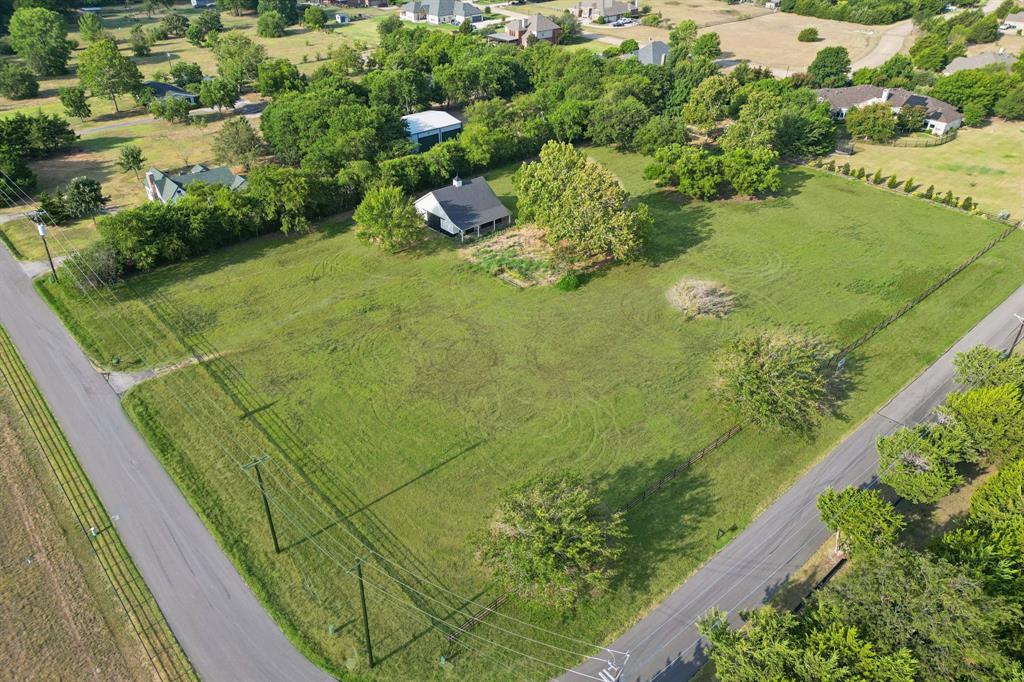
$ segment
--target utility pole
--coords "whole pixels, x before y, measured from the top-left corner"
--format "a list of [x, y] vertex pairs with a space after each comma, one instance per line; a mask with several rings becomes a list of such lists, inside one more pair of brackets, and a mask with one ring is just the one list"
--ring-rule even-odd
[[356, 562], [356, 571], [359, 584], [359, 592], [362, 611], [362, 620], [363, 626], [365, 647], [370, 669], [374, 667], [375, 663], [373, 654], [369, 628], [368, 617], [362, 569], [363, 557]]
[[1016, 346], [1020, 340], [1022, 332], [1024, 329], [1024, 316], [1015, 313], [1014, 315], [1019, 322], [1014, 340], [1005, 353], [1008, 359], [1013, 353]]
[[38, 222], [36, 225], [38, 232], [44, 245], [44, 247], [51, 270], [52, 276], [54, 282], [58, 281], [58, 278], [46, 237], [46, 228], [44, 223]]
[[281, 551], [267, 495], [265, 489], [259, 465], [269, 459], [269, 455], [262, 458], [254, 459], [250, 462], [240, 466], [243, 471], [249, 468], [254, 469], [269, 527], [274, 547], [275, 553], [280, 553]]

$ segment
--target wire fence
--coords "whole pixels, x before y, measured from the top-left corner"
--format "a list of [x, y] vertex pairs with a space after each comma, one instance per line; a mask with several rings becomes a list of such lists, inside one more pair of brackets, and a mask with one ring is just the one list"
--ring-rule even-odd
[[898, 320], [984, 255], [1020, 227], [1015, 223], [1010, 225], [998, 235], [969, 258], [947, 273], [921, 293], [898, 310], [868, 330], [854, 341], [846, 346], [835, 355], [829, 365], [833, 370], [838, 369], [849, 353], [857, 349], [880, 332]]
[[653, 484], [627, 502], [619, 511], [625, 513], [631, 510], [643, 502], [649, 497], [666, 486], [684, 471], [701, 460], [707, 455], [725, 443], [742, 430], [743, 426], [738, 424], [731, 427], [702, 448], [695, 452]]
[[94, 553], [133, 629], [142, 644], [153, 670], [159, 679], [169, 682], [199, 679], [113, 526], [112, 521], [88, 480], [63, 433], [38, 390], [5, 330], [0, 326], [0, 373], [3, 377], [73, 512], [79, 525], [88, 538]]

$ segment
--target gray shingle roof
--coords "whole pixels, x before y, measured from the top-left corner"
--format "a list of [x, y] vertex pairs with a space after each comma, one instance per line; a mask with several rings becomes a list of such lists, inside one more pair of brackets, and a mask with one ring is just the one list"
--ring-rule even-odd
[[948, 75], [959, 71], [983, 68], [995, 64], [1000, 64], [1008, 68], [1017, 60], [1010, 55], [992, 52], [988, 52], [972, 56], [958, 57], [952, 60], [943, 71]]
[[901, 108], [905, 106], [921, 106], [925, 108], [927, 119], [947, 123], [962, 119], [960, 112], [952, 105], [928, 96], [920, 95], [901, 88], [886, 89], [879, 86], [861, 85], [841, 88], [827, 88], [816, 90], [819, 100], [828, 102], [833, 110], [863, 106], [874, 100], [881, 101], [888, 90], [888, 98], [884, 102], [895, 108]]
[[234, 191], [246, 183], [244, 176], [234, 174], [229, 167], [221, 167], [210, 169], [198, 163], [185, 173], [171, 175], [154, 168], [149, 169], [146, 175], [152, 175], [155, 184], [160, 197], [165, 203], [172, 200], [177, 189], [183, 189], [195, 182], [203, 182], [209, 184], [218, 184], [227, 186]]
[[461, 229], [468, 230], [482, 224], [508, 217], [510, 211], [501, 203], [483, 176], [464, 181], [461, 186], [452, 185], [430, 192], [451, 221]]
[[653, 41], [641, 47], [636, 51], [630, 54], [637, 58], [642, 64], [649, 65], [664, 65], [668, 54], [669, 49], [667, 44], [661, 41]]
[[189, 92], [175, 85], [156, 81], [146, 81], [142, 85], [152, 91], [155, 97], [160, 98], [170, 95], [197, 97], [194, 93]]

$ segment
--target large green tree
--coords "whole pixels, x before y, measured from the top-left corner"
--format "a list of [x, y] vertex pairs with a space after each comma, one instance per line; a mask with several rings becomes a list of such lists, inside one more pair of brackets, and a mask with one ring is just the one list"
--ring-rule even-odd
[[866, 139], [880, 143], [888, 142], [895, 137], [897, 130], [897, 120], [890, 106], [884, 103], [876, 103], [861, 108], [853, 107], [847, 113], [845, 120], [847, 130], [852, 137]]
[[902, 496], [913, 503], [928, 503], [937, 501], [963, 483], [963, 478], [956, 468], [959, 463], [971, 460], [976, 456], [972, 445], [962, 430], [949, 426], [933, 424], [923, 424], [910, 428], [903, 428], [888, 436], [879, 437], [877, 444], [879, 455], [879, 479]]
[[830, 399], [828, 385], [822, 370], [828, 355], [828, 345], [817, 339], [803, 334], [761, 333], [738, 337], [726, 345], [717, 362], [718, 392], [724, 403], [733, 409], [742, 417], [764, 427], [777, 427], [798, 432], [811, 430], [827, 407]]
[[64, 73], [71, 51], [71, 45], [67, 38], [67, 29], [64, 19], [56, 12], [40, 7], [25, 7], [14, 12], [9, 24], [10, 44], [15, 51], [35, 73], [41, 76], [56, 76]]
[[742, 196], [751, 196], [778, 191], [781, 186], [781, 171], [779, 165], [779, 154], [773, 149], [765, 147], [756, 147], [752, 149], [734, 148], [723, 154], [723, 167], [725, 180], [731, 185], [736, 193]]
[[115, 111], [119, 111], [116, 95], [139, 92], [142, 82], [142, 76], [136, 64], [130, 59], [120, 53], [114, 41], [110, 39], [103, 39], [94, 43], [84, 50], [79, 58], [78, 73], [82, 85], [90, 90], [93, 96], [110, 97], [115, 107]]
[[904, 519], [890, 503], [886, 502], [876, 490], [848, 487], [838, 492], [830, 488], [818, 497], [817, 504], [823, 523], [837, 535], [836, 545], [853, 555], [861, 556], [879, 551], [884, 548], [893, 545], [899, 533], [905, 525]]
[[942, 406], [938, 410], [940, 418], [961, 430], [987, 459], [997, 462], [1018, 458], [1024, 450], [1024, 405], [1019, 388], [1011, 383], [997, 386], [983, 386], [964, 392], [954, 392], [948, 395]]
[[741, 614], [745, 622], [743, 629], [732, 629], [724, 612], [714, 610], [699, 621], [699, 629], [711, 644], [710, 657], [715, 665], [715, 677], [722, 682], [764, 682], [768, 680], [795, 682], [914, 682], [917, 663], [906, 648], [890, 654], [881, 654], [856, 628], [834, 620], [817, 623], [803, 623], [791, 612], [781, 612], [770, 606], [764, 606], [759, 609]]
[[1001, 632], [1019, 616], [1005, 601], [986, 594], [981, 583], [962, 569], [927, 554], [896, 548], [860, 558], [849, 574], [822, 592], [818, 606], [822, 618], [837, 619], [853, 627], [883, 655], [891, 655], [908, 649], [920, 665], [916, 680], [1011, 680], [1021, 669], [1011, 663], [1001, 649]]
[[503, 587], [530, 601], [560, 609], [572, 609], [585, 598], [606, 588], [621, 552], [620, 540], [627, 534], [620, 514], [608, 514], [599, 500], [578, 474], [566, 472], [543, 476], [509, 488], [504, 493], [489, 527], [478, 542], [478, 558]]
[[423, 218], [418, 215], [412, 202], [398, 187], [391, 185], [379, 185], [368, 190], [353, 215], [356, 225], [356, 234], [366, 240], [377, 244], [386, 250], [394, 252], [408, 247], [425, 237], [426, 227]]
[[86, 97], [85, 89], [79, 86], [70, 86], [58, 89], [59, 99], [64, 109], [66, 115], [82, 119], [83, 120], [91, 116], [91, 109]]
[[518, 199], [519, 219], [524, 222], [534, 222], [546, 230], [546, 238], [552, 245], [566, 242], [586, 254], [606, 254], [621, 261], [637, 258], [642, 252], [651, 221], [646, 205], [641, 204], [635, 208], [627, 207], [628, 195], [612, 173], [569, 144], [551, 141], [541, 148], [539, 161], [522, 165], [512, 178]]
[[851, 64], [849, 54], [846, 48], [841, 46], [833, 46], [824, 48], [817, 53], [807, 72], [816, 87], [841, 87], [846, 85], [849, 79], [849, 72]]
[[656, 150], [654, 162], [645, 169], [645, 177], [652, 179], [660, 186], [675, 186], [678, 191], [685, 196], [701, 200], [709, 200], [718, 197], [724, 176], [722, 157], [712, 153], [707, 148], [677, 144], [671, 144]]
[[217, 61], [218, 72], [222, 77], [227, 78], [241, 85], [257, 80], [259, 66], [266, 58], [266, 51], [264, 47], [256, 43], [248, 36], [237, 30], [233, 30], [226, 33], [219, 34], [213, 48]]
[[227, 121], [214, 137], [212, 150], [217, 161], [231, 165], [241, 165], [247, 172], [264, 152], [264, 144], [246, 117], [237, 117]]
[[315, 190], [307, 174], [300, 170], [290, 167], [267, 164], [256, 168], [248, 175], [245, 195], [257, 204], [264, 220], [270, 224], [278, 226], [284, 234], [308, 232], [311, 227], [310, 216]]

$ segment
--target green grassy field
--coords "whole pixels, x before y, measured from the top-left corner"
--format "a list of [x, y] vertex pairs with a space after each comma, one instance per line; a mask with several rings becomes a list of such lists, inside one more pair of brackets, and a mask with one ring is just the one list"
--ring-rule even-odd
[[912, 176], [922, 189], [932, 184], [941, 194], [948, 190], [961, 197], [971, 196], [985, 212], [996, 214], [1005, 209], [1017, 220], [1024, 218], [1024, 156], [1021, 150], [1024, 145], [1024, 123], [994, 119], [983, 127], [961, 129], [956, 140], [940, 146], [924, 148], [907, 148], [856, 143], [853, 157], [835, 156], [837, 164], [849, 162], [853, 168], [865, 167], [870, 174], [879, 167], [884, 174], [895, 173], [902, 179]]
[[[712, 357], [725, 341], [747, 331], [797, 327], [848, 343], [988, 241], [1002, 226], [806, 169], [787, 170], [782, 195], [766, 201], [684, 204], [641, 178], [646, 159], [595, 148], [590, 153], [613, 169], [657, 219], [649, 263], [615, 267], [571, 294], [550, 288], [519, 290], [467, 267], [451, 243], [436, 239], [418, 252], [392, 256], [362, 244], [341, 224], [298, 239], [266, 238], [130, 280], [116, 289], [119, 305], [99, 308], [57, 286], [40, 282], [40, 288], [100, 364], [125, 368], [174, 362], [197, 350], [210, 359], [135, 387], [126, 397], [126, 408], [180, 486], [284, 628], [309, 655], [338, 674], [351, 670], [375, 679], [547, 679], [593, 650], [575, 640], [604, 641], [637, 619], [726, 541], [768, 503], [841, 437], [1021, 283], [1021, 236], [1009, 239], [859, 351], [848, 366], [851, 391], [841, 410], [808, 439], [748, 429], [626, 517], [631, 532], [621, 574], [609, 592], [566, 619], [510, 602], [501, 613], [548, 629], [539, 630], [493, 615], [456, 645], [446, 645], [437, 629], [460, 623], [497, 595], [472, 558], [471, 538], [484, 527], [502, 486], [567, 466], [581, 471], [615, 509], [733, 422], [710, 395]], [[716, 278], [740, 294], [741, 308], [723, 320], [684, 322], [665, 300], [666, 289], [683, 277]], [[369, 547], [397, 564], [372, 557], [365, 569], [378, 668], [365, 667], [352, 565]], [[274, 556], [256, 490], [237, 465], [270, 454], [263, 466], [285, 552]], [[511, 203], [510, 168], [490, 175], [498, 194]]]

